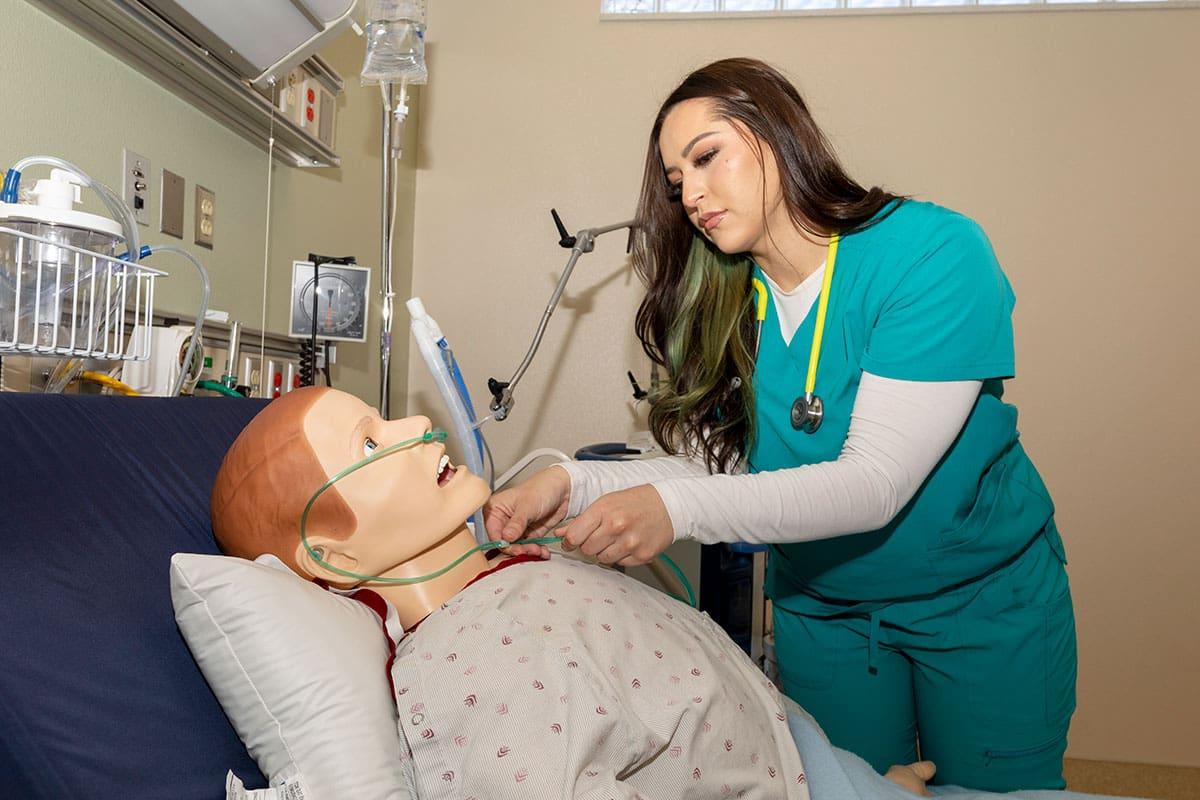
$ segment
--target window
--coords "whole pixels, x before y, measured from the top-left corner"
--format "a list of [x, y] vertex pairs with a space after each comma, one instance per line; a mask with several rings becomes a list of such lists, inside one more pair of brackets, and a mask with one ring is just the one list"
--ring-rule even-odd
[[1007, 7], [1024, 9], [1053, 8], [1173, 7], [1198, 6], [1197, 0], [601, 0], [601, 17], [610, 19], [643, 16], [658, 18], [677, 18], [683, 15], [694, 15], [702, 17], [725, 16], [750, 17], [757, 15], [786, 15], [790, 13], [831, 12], [856, 12], [869, 13], [873, 10], [902, 10], [923, 9], [937, 10], [994, 9]]

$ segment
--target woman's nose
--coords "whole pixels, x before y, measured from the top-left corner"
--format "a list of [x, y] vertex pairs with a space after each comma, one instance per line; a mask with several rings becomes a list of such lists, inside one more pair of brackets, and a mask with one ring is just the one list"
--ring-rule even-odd
[[689, 181], [685, 179], [682, 187], [682, 191], [681, 195], [686, 206], [693, 208], [697, 207], [705, 195], [704, 187], [702, 182], [698, 180]]

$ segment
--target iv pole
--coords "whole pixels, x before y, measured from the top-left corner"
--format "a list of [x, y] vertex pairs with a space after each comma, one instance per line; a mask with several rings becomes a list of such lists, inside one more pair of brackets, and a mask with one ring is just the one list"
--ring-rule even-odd
[[[424, 62], [424, 36], [425, 0], [379, 0], [367, 3], [368, 20], [366, 28], [368, 54], [362, 72], [364, 85], [379, 83], [384, 111], [381, 129], [381, 247], [380, 262], [382, 299], [380, 345], [380, 391], [379, 412], [384, 419], [390, 419], [392, 329], [394, 321], [393, 240], [397, 201], [398, 170], [405, 121], [408, 113], [407, 90], [410, 80], [418, 84], [426, 83], [427, 72]], [[395, 80], [399, 77], [399, 95], [395, 94]]]
[[409, 110], [407, 102], [407, 80], [402, 80], [398, 97], [394, 93], [394, 84], [387, 82], [380, 84], [384, 108], [382, 131], [381, 235], [382, 311], [382, 323], [380, 345], [381, 370], [380, 375], [380, 413], [384, 420], [390, 419], [390, 368], [394, 314], [393, 267], [393, 239], [397, 200], [396, 191], [398, 180], [397, 170], [401, 153], [403, 127]]
[[380, 264], [382, 279], [382, 301], [380, 345], [381, 361], [379, 411], [384, 420], [390, 419], [390, 366], [394, 293], [393, 289], [391, 223], [394, 211], [394, 193], [391, 187], [395, 177], [392, 167], [392, 116], [393, 84], [381, 84], [384, 106], [382, 125], [381, 182], [381, 251]]

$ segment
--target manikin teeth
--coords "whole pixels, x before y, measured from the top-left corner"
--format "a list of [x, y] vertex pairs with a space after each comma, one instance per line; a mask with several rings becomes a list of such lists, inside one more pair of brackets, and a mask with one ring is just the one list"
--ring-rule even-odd
[[450, 461], [447, 455], [443, 454], [439, 460], [435, 478], [440, 477], [443, 472], [449, 465]]

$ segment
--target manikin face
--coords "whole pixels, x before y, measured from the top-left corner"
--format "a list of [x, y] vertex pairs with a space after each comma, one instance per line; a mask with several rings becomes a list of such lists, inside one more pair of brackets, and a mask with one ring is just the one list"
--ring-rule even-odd
[[[455, 468], [444, 456], [445, 446], [436, 440], [412, 445], [386, 456], [339, 480], [334, 487], [358, 517], [355, 532], [348, 540], [328, 542], [331, 564], [368, 575], [379, 575], [438, 544], [463, 527], [464, 522], [491, 494], [486, 482], [463, 468]], [[377, 451], [398, 443], [419, 437], [431, 430], [430, 419], [417, 416], [385, 422], [377, 411], [354, 396], [331, 390], [315, 403], [304, 419], [304, 432], [326, 475], [330, 477]], [[314, 545], [318, 531], [308, 535]]]
[[658, 142], [667, 180], [678, 194], [688, 218], [701, 233], [726, 254], [769, 252], [767, 230], [784, 231], [790, 223], [782, 196], [776, 162], [770, 149], [740, 124], [717, 117], [713, 103], [705, 98], [680, 102], [668, 112], [661, 129]]

